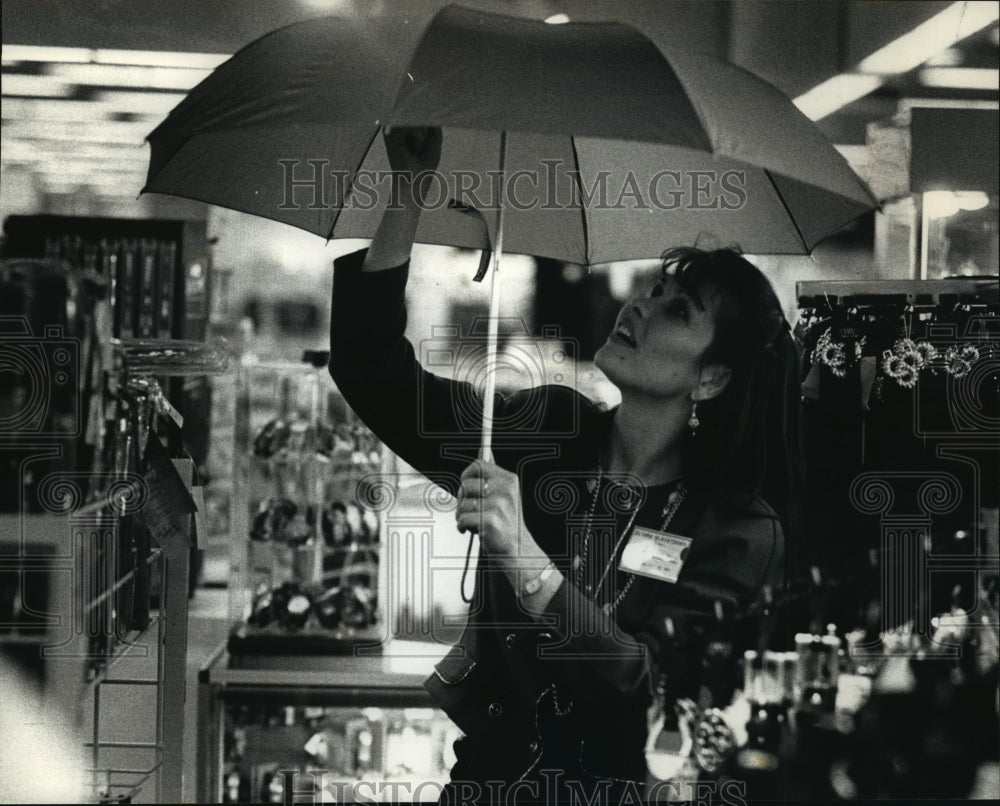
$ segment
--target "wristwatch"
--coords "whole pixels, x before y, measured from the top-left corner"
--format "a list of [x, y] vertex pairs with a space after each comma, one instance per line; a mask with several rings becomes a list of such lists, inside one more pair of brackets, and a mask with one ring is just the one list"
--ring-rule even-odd
[[529, 596], [533, 595], [539, 591], [543, 584], [556, 569], [554, 562], [551, 561], [542, 569], [538, 575], [525, 580], [522, 584], [522, 590], [523, 594]]

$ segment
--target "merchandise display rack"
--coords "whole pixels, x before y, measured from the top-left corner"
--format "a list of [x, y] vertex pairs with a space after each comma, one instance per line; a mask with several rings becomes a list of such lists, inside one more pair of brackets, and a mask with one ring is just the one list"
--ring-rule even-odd
[[[96, 501], [66, 513], [3, 515], [0, 521], [4, 535], [18, 535], [16, 554], [5, 544], [0, 561], [0, 574], [20, 574], [25, 594], [45, 590], [44, 609], [36, 599], [24, 604], [22, 613], [45, 612], [31, 627], [3, 625], [10, 629], [0, 639], [4, 645], [35, 645], [44, 668], [43, 701], [52, 732], [68, 727], [85, 749], [82, 789], [96, 802], [178, 802], [181, 797], [188, 603], [188, 571], [192, 535], [190, 527], [181, 528], [160, 545], [152, 547], [142, 563], [111, 580], [99, 547], [118, 547], [119, 522], [106, 501]], [[149, 621], [140, 629], [121, 630], [114, 607], [145, 572], [150, 574]], [[153, 689], [152, 732], [137, 739], [136, 713], [122, 713], [124, 702], [149, 703], [146, 691]], [[190, 484], [194, 469], [189, 459], [174, 460], [178, 473]]]
[[[141, 802], [149, 790], [149, 802], [179, 802], [182, 794], [183, 766], [183, 718], [186, 693], [186, 665], [189, 569], [191, 537], [189, 528], [186, 533], [174, 533], [169, 541], [150, 552], [146, 565], [158, 572], [160, 582], [158, 607], [147, 628], [128, 635], [112, 659], [98, 668], [86, 691], [92, 698], [88, 741], [84, 744], [90, 752], [90, 786], [97, 797], [106, 802]], [[111, 687], [152, 688], [155, 692], [155, 717], [152, 740], [144, 741], [103, 735], [102, 692]], [[155, 678], [127, 673], [131, 646], [152, 645], [153, 649], [144, 660], [155, 662]], [[90, 612], [128, 583], [138, 572], [134, 569], [85, 606], [85, 613]], [[130, 750], [144, 752], [151, 757], [147, 766], [131, 766], [117, 763], [104, 755], [122, 757]], [[190, 482], [193, 466], [189, 460], [175, 460], [178, 472]]]
[[42, 742], [51, 741], [58, 765], [83, 799], [96, 802], [178, 802], [182, 796], [189, 575], [200, 519], [197, 460], [198, 432], [208, 400], [188, 391], [229, 366], [225, 347], [204, 343], [209, 267], [204, 225], [196, 222], [11, 215], [4, 223], [4, 260], [0, 267], [0, 285], [8, 303], [3, 324], [14, 337], [4, 343], [5, 361], [34, 370], [17, 375], [8, 402], [27, 401], [13, 432], [0, 432], [4, 480], [0, 576], [7, 589], [0, 599], [0, 641], [38, 682], [39, 718], [31, 724]]
[[[232, 655], [317, 655], [350, 653], [358, 644], [377, 645], [383, 637], [382, 616], [378, 595], [384, 570], [379, 558], [386, 534], [383, 515], [366, 502], [368, 487], [374, 496], [387, 460], [387, 451], [350, 410], [325, 370], [325, 353], [306, 353], [303, 363], [259, 362], [247, 354], [238, 369], [235, 414], [231, 511], [230, 614], [234, 627], [228, 646]], [[304, 610], [293, 613], [298, 602]]]

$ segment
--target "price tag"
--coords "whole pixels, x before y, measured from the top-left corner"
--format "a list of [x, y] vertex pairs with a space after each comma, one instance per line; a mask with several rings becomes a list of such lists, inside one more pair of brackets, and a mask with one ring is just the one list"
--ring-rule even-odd
[[149, 529], [161, 546], [176, 535], [186, 536], [187, 528], [181, 528], [185, 521], [196, 509], [196, 504], [158, 437], [151, 433], [147, 440], [145, 456], [150, 468], [145, 475], [148, 498], [141, 515]]
[[676, 583], [687, 556], [692, 539], [687, 537], [637, 526], [633, 531], [624, 549], [619, 565], [620, 570], [672, 583]]

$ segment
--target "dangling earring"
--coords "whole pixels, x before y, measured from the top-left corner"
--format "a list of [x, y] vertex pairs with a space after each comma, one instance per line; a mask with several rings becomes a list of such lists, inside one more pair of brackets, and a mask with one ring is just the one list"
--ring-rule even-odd
[[697, 416], [697, 401], [693, 402], [690, 418], [688, 421], [688, 426], [692, 437], [696, 436], [696, 432], [700, 422]]

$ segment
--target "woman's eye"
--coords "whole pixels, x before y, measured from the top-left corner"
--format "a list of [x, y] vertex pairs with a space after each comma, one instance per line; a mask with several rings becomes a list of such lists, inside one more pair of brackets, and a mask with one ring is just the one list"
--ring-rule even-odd
[[650, 292], [650, 297], [653, 298], [662, 296], [664, 289], [664, 284], [661, 282], [657, 282], [652, 288]]

